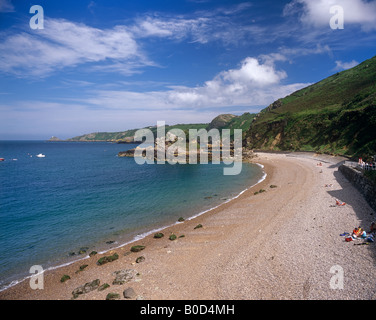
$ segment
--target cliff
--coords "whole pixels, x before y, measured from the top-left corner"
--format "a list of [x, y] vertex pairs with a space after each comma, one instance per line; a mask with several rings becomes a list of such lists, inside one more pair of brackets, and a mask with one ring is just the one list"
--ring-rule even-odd
[[374, 57], [353, 68], [333, 75], [317, 83], [295, 92], [286, 97], [279, 99], [257, 114], [246, 134], [244, 143], [249, 149], [300, 151], [311, 151], [352, 156], [367, 156], [376, 154], [376, 57]]

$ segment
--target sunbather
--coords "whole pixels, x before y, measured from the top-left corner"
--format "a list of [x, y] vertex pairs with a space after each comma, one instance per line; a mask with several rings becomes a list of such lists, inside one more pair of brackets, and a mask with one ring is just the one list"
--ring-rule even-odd
[[344, 202], [342, 202], [337, 199], [336, 200], [336, 205], [341, 206], [343, 206], [347, 204]]

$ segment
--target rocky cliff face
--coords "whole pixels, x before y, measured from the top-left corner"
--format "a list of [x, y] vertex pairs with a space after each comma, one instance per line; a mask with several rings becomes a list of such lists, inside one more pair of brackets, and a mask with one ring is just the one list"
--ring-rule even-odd
[[236, 117], [235, 115], [229, 114], [223, 114], [214, 118], [208, 126], [207, 129], [208, 130], [213, 129], [211, 128], [221, 129], [227, 126], [227, 125], [232, 119]]

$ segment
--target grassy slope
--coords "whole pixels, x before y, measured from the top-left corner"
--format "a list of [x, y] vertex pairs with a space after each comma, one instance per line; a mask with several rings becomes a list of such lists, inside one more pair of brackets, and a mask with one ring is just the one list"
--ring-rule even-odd
[[[67, 140], [69, 141], [116, 141], [121, 140], [127, 137], [133, 137], [137, 129], [132, 130], [128, 130], [123, 132], [103, 132], [93, 133], [82, 135]], [[243, 115], [239, 116], [224, 117], [225, 120], [218, 129], [242, 129], [244, 134], [248, 129], [255, 115], [248, 113], [244, 113]], [[186, 124], [166, 125], [165, 131], [167, 132], [172, 129], [179, 129], [183, 130], [187, 138], [189, 137], [189, 129], [208, 129], [209, 131], [210, 124], [204, 123], [202, 124]], [[156, 136], [157, 127], [148, 127], [154, 134]], [[216, 124], [211, 127], [216, 128]], [[219, 116], [215, 118], [219, 118], [223, 119]]]
[[338, 73], [319, 82], [296, 92], [278, 101], [275, 108], [269, 107], [263, 110], [252, 124], [246, 136], [248, 147], [258, 149], [319, 151], [353, 156], [358, 155], [369, 155], [376, 154], [376, 56], [351, 69]]

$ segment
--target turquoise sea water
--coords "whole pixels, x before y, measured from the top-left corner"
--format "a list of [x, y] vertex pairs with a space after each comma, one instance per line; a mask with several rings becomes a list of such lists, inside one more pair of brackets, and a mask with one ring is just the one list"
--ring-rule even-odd
[[[135, 147], [135, 145], [122, 145], [109, 143], [22, 141], [0, 141], [0, 158], [6, 158], [0, 165], [0, 289], [28, 275], [31, 266], [40, 265], [45, 269], [57, 266], [84, 257], [88, 254], [77, 254], [82, 247], [89, 253], [93, 251], [104, 251], [143, 236], [148, 232], [175, 223], [179, 217], [189, 218], [231, 199], [247, 188], [257, 183], [265, 175], [259, 166], [245, 163], [239, 176], [223, 176], [224, 164], [190, 165], [139, 165], [131, 158], [118, 158], [116, 153]], [[45, 158], [35, 157], [40, 153], [44, 154]]]

